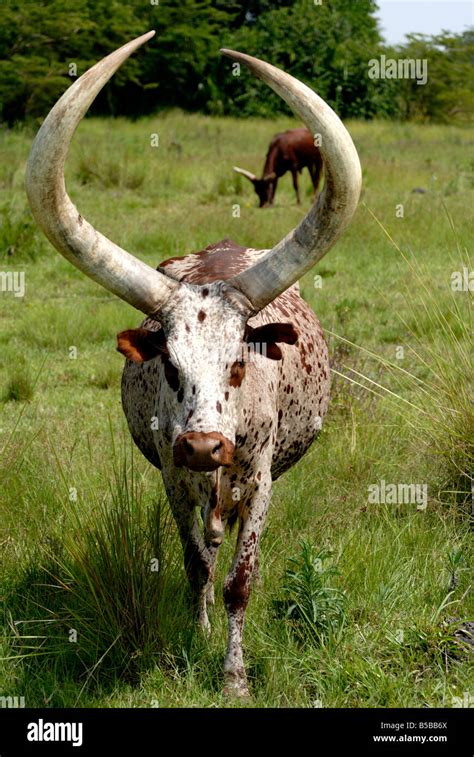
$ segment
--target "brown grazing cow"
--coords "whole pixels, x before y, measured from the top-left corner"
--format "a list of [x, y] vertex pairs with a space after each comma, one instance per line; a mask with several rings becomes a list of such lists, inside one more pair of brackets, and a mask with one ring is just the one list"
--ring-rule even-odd
[[283, 176], [287, 171], [291, 171], [298, 204], [300, 204], [300, 197], [298, 183], [298, 174], [306, 166], [310, 173], [315, 193], [316, 193], [322, 173], [323, 165], [321, 154], [310, 131], [305, 128], [297, 128], [277, 134], [273, 137], [268, 150], [263, 171], [262, 178], [258, 178], [252, 173], [235, 165], [233, 170], [251, 180], [260, 202], [259, 207], [272, 206], [279, 176]]

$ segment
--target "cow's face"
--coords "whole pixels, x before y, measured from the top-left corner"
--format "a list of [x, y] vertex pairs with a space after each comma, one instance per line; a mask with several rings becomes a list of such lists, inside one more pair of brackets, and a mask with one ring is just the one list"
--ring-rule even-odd
[[256, 179], [252, 182], [259, 199], [259, 208], [266, 207], [272, 204], [273, 199], [272, 186], [274, 182], [274, 177], [266, 177], [261, 179]]
[[155, 359], [161, 361], [163, 381], [157, 382], [156, 407], [159, 442], [171, 445], [175, 466], [184, 466], [195, 471], [209, 471], [232, 464], [246, 372], [249, 361], [257, 359], [281, 359], [281, 351], [276, 342], [295, 343], [297, 336], [290, 324], [270, 324], [254, 329], [247, 325], [250, 312], [235, 292], [221, 281], [202, 286], [181, 284], [172, 300], [160, 314], [161, 330], [157, 332], [140, 329], [123, 332], [118, 335], [118, 349], [130, 359], [139, 362]]

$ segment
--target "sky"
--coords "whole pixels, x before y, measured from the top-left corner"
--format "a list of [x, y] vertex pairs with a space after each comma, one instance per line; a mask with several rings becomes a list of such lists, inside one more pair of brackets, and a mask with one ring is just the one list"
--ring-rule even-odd
[[465, 28], [474, 24], [474, 2], [467, 0], [376, 0], [380, 11], [376, 14], [379, 19], [383, 36], [389, 44], [398, 44], [403, 42], [406, 33], [416, 32], [430, 35], [439, 33], [443, 30], [462, 32]]

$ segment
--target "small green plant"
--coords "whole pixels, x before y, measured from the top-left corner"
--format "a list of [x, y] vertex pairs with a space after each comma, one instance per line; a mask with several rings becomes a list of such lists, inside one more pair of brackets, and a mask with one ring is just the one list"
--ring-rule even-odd
[[32, 399], [34, 391], [34, 387], [28, 374], [22, 372], [18, 372], [11, 376], [7, 385], [6, 390], [2, 398], [4, 402], [13, 401], [22, 402], [29, 401]]
[[276, 605], [285, 610], [285, 615], [300, 638], [317, 640], [324, 636], [334, 636], [342, 627], [344, 622], [346, 598], [344, 592], [330, 584], [338, 573], [337, 568], [326, 564], [332, 553], [326, 549], [316, 550], [311, 544], [303, 540], [299, 557], [289, 559], [289, 566], [284, 572], [282, 584], [285, 599]]
[[407, 629], [400, 644], [400, 651], [404, 659], [410, 662], [414, 670], [424, 671], [430, 665], [436, 664], [447, 667], [453, 659], [459, 658], [462, 651], [454, 635], [454, 624], [446, 621], [442, 623], [428, 621], [424, 623], [415, 621], [413, 627]]
[[448, 563], [448, 567], [450, 578], [449, 587], [448, 591], [454, 591], [454, 590], [458, 584], [458, 579], [457, 572], [462, 570], [463, 554], [461, 549], [454, 549], [449, 551], [447, 557]]
[[30, 259], [35, 260], [41, 245], [38, 241], [37, 232], [37, 227], [30, 213], [26, 208], [20, 211], [14, 209], [10, 203], [0, 208], [0, 260], [25, 259]]

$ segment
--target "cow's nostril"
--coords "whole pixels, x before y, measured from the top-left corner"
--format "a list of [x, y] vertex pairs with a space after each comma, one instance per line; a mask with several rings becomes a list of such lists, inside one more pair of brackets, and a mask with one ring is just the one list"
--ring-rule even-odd
[[212, 455], [217, 454], [222, 447], [222, 442], [219, 442], [212, 450]]
[[194, 453], [194, 449], [192, 445], [186, 440], [184, 440], [184, 450], [187, 455], [191, 455]]

